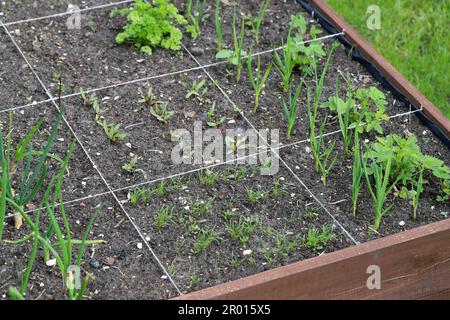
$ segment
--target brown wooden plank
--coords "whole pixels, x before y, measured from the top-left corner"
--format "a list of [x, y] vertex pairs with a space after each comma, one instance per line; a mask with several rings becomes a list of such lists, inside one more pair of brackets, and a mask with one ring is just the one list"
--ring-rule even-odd
[[[387, 79], [412, 101], [417, 106], [422, 106], [425, 112], [443, 131], [446, 136], [450, 138], [450, 120], [439, 111], [424, 95], [419, 92], [417, 88], [413, 85], [394, 67], [367, 42], [342, 18], [338, 14], [334, 12], [332, 8], [327, 5], [324, 0], [310, 0], [310, 3], [314, 5], [318, 10], [322, 14], [338, 29], [344, 31], [347, 39], [369, 60], [370, 60], [383, 75]], [[432, 65], [430, 61], [430, 68], [437, 67]]]
[[[446, 298], [450, 289], [450, 218], [443, 221], [404, 232], [297, 263], [292, 264], [183, 296], [177, 299], [409, 299]], [[381, 290], [369, 290], [366, 285], [368, 276], [366, 272], [368, 265], [378, 265], [381, 269]]]

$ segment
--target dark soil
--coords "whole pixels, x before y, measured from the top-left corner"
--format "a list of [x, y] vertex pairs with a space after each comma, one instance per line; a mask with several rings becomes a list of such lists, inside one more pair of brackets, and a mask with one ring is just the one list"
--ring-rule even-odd
[[[58, 93], [58, 83], [53, 83], [55, 72], [62, 76], [66, 94], [75, 94], [62, 100], [68, 122], [95, 163], [95, 169], [80, 146], [76, 145], [63, 186], [65, 201], [84, 199], [67, 204], [74, 237], [80, 237], [97, 203], [103, 203], [100, 215], [89, 237], [107, 241], [86, 251], [82, 271], [94, 274], [85, 297], [89, 299], [164, 299], [177, 296], [177, 292], [141, 239], [126, 214], [135, 222], [182, 292], [190, 292], [346, 247], [354, 244], [338, 225], [335, 219], [358, 241], [365, 241], [447, 218], [449, 211], [448, 203], [438, 203], [435, 199], [439, 189], [434, 178], [427, 176], [428, 183], [422, 196], [416, 222], [411, 219], [411, 206], [407, 201], [392, 197], [393, 209], [385, 216], [377, 233], [369, 229], [373, 222], [372, 200], [366, 189], [361, 193], [357, 217], [351, 216], [351, 159], [345, 158], [340, 133], [327, 137], [327, 143], [336, 140], [337, 162], [329, 176], [327, 187], [323, 186], [307, 148], [308, 127], [306, 111], [306, 97], [302, 97], [297, 123], [291, 140], [285, 139], [286, 121], [280, 110], [281, 98], [288, 96], [280, 87], [277, 72], [273, 68], [261, 100], [261, 109], [253, 113], [253, 96], [245, 66], [238, 84], [231, 67], [224, 65], [208, 68], [210, 74], [257, 129], [280, 129], [280, 156], [310, 190], [306, 190], [284, 165], [274, 177], [261, 175], [258, 166], [217, 164], [213, 171], [219, 178], [210, 185], [200, 184], [198, 169], [214, 163], [174, 165], [170, 156], [176, 143], [171, 136], [171, 130], [185, 129], [192, 134], [197, 121], [205, 131], [208, 111], [216, 101], [216, 115], [227, 119], [218, 128], [222, 131], [239, 128], [245, 130], [252, 128], [202, 70], [155, 78], [130, 84], [101, 89], [96, 92], [104, 112], [101, 119], [118, 124], [128, 135], [124, 140], [113, 143], [108, 140], [101, 126], [96, 124], [94, 111], [85, 105], [77, 94], [81, 88], [94, 89], [199, 66], [187, 53], [157, 50], [150, 56], [138, 52], [130, 45], [116, 45], [114, 40], [124, 23], [123, 19], [109, 19], [106, 9], [82, 13], [82, 30], [67, 30], [65, 17], [12, 25], [10, 30], [39, 76], [55, 97]], [[46, 95], [6, 35], [0, 31], [0, 111], [47, 99]], [[386, 94], [388, 103], [387, 114], [394, 115], [409, 110], [383, 88], [358, 64], [350, 58], [342, 46], [333, 55], [324, 86], [323, 101], [335, 93], [335, 82], [339, 78], [339, 92], [342, 97], [347, 89], [343, 76], [349, 74], [355, 87], [376, 86]], [[253, 52], [278, 47], [285, 39], [291, 15], [302, 10], [293, 0], [285, 1], [271, 1], [262, 29], [260, 45], [253, 48]], [[47, 120], [33, 140], [33, 148], [42, 150], [56, 116], [56, 107], [48, 102], [13, 112], [13, 145], [17, 144], [43, 115]], [[384, 134], [396, 133], [402, 135], [415, 134], [423, 153], [433, 155], [449, 163], [450, 153], [414, 116], [393, 118], [383, 124]], [[60, 276], [56, 268], [46, 267], [39, 255], [32, 274], [27, 299], [64, 299]], [[4, 300], [8, 285], [18, 285], [18, 273], [26, 264], [31, 242], [18, 246], [0, 244], [0, 291]], [[184, 43], [202, 64], [215, 63], [214, 5], [207, 5], [211, 17], [203, 24], [201, 36], [194, 42], [185, 35]], [[64, 11], [68, 6], [66, 0], [54, 5], [40, 4], [36, 8], [31, 0], [15, 5], [8, 1], [0, 6], [2, 21], [10, 21]], [[167, 101], [175, 114], [167, 124], [160, 123], [149, 113], [149, 106], [139, 102], [140, 90], [145, 92], [151, 87], [158, 100]], [[258, 217], [261, 223], [245, 243], [231, 238], [226, 222], [238, 223], [241, 217]], [[320, 230], [327, 226], [332, 229], [336, 238], [320, 248], [311, 249], [304, 240], [313, 228]], [[65, 123], [61, 123], [52, 153], [63, 158], [74, 137]], [[195, 81], [207, 80], [208, 92], [201, 99], [185, 97]], [[204, 230], [213, 232], [218, 238], [201, 252], [195, 252], [195, 245]], [[129, 201], [137, 183], [150, 192], [151, 197], [134, 205]], [[328, 118], [327, 133], [340, 128], [335, 114], [320, 110], [319, 120]], [[5, 239], [17, 239], [29, 232], [24, 228], [15, 232], [8, 217], [5, 228]], [[172, 217], [164, 227], [156, 228], [155, 219], [163, 208], [172, 210]], [[225, 23], [225, 43], [231, 44], [231, 8], [224, 5]], [[240, 14], [256, 13], [258, 2], [238, 1]], [[125, 173], [122, 168], [136, 154], [139, 158], [135, 173]], [[96, 169], [97, 168], [116, 194], [127, 213], [125, 213], [111, 194], [98, 196], [109, 191]], [[264, 199], [251, 203], [247, 194], [249, 189], [266, 193]], [[192, 209], [200, 202], [212, 201], [206, 213], [198, 214]], [[107, 1], [69, 1], [82, 7], [103, 4]], [[49, 160], [49, 177], [58, 171], [57, 163]], [[7, 128], [8, 114], [4, 112], [0, 116], [3, 128]], [[156, 194], [160, 181], [164, 179], [164, 194]], [[270, 62], [271, 54], [262, 57], [264, 70]], [[227, 209], [234, 213], [229, 221], [223, 217]], [[310, 195], [315, 194], [333, 218]], [[324, 51], [330, 48], [332, 39], [323, 42]], [[361, 137], [370, 141], [376, 138], [373, 133]], [[319, 61], [318, 69], [323, 70], [325, 58]], [[289, 244], [293, 245], [290, 252], [282, 250]], [[307, 77], [307, 83], [313, 88], [314, 81]], [[280, 194], [273, 193], [278, 182]], [[28, 209], [36, 208], [36, 199]], [[302, 75], [296, 74], [296, 84]], [[245, 46], [250, 46], [250, 35]], [[99, 269], [91, 268], [98, 262]]]

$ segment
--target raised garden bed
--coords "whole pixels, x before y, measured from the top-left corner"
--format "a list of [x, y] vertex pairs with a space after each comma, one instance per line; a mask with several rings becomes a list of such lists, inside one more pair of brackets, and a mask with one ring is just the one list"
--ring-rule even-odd
[[[412, 203], [400, 197], [400, 187], [393, 189], [385, 206], [393, 205], [382, 219], [379, 228], [374, 228], [373, 200], [366, 186], [361, 189], [356, 217], [352, 215], [352, 155], [345, 154], [337, 113], [320, 108], [316, 119], [317, 127], [326, 119], [324, 145], [335, 144], [336, 161], [323, 183], [321, 174], [316, 172], [311, 146], [307, 107], [306, 84], [313, 90], [318, 85], [312, 74], [304, 78], [305, 87], [298, 102], [297, 120], [289, 140], [286, 135], [287, 121], [281, 110], [282, 99], [289, 97], [279, 84], [282, 79], [274, 66], [268, 77], [258, 110], [254, 112], [254, 96], [245, 62], [240, 82], [236, 81], [235, 67], [217, 60], [214, 16], [215, 4], [208, 3], [205, 8], [209, 15], [202, 25], [200, 36], [193, 41], [186, 33], [179, 52], [155, 48], [151, 55], [140, 52], [131, 45], [117, 45], [114, 40], [126, 21], [123, 17], [109, 18], [110, 8], [131, 6], [129, 2], [103, 7], [108, 1], [80, 1], [80, 7], [98, 5], [97, 9], [81, 11], [82, 29], [67, 30], [67, 15], [33, 19], [65, 10], [67, 3], [34, 7], [34, 1], [22, 1], [21, 5], [0, 4], [1, 20], [5, 24], [0, 31], [0, 113], [4, 138], [12, 115], [12, 146], [17, 145], [44, 115], [45, 121], [31, 140], [34, 149], [43, 150], [61, 106], [65, 111], [51, 153], [64, 159], [71, 142], [77, 140], [61, 188], [72, 236], [80, 240], [98, 203], [102, 206], [87, 238], [104, 241], [86, 248], [81, 265], [82, 273], [92, 275], [83, 298], [92, 299], [244, 298], [433, 298], [449, 296], [449, 201], [436, 201], [442, 194], [442, 181], [426, 171], [424, 188], [417, 206], [417, 219], [412, 219]], [[368, 145], [382, 135], [415, 136], [422, 153], [441, 159], [449, 166], [450, 151], [413, 113], [421, 113], [434, 121], [441, 132], [448, 135], [448, 122], [415, 90], [377, 56], [346, 26], [346, 35], [369, 60], [373, 59], [391, 82], [423, 111], [415, 111], [386, 89], [361, 65], [349, 57], [349, 51], [341, 44], [330, 57], [329, 69], [324, 79], [322, 103], [335, 95], [337, 87], [340, 97], [345, 97], [349, 85], [354, 88], [377, 88], [385, 95], [387, 120], [381, 123], [383, 133], [361, 133], [361, 145]], [[197, 122], [204, 131], [213, 127], [208, 122], [220, 120], [220, 132], [236, 129], [280, 129], [279, 143], [260, 143], [255, 154], [244, 154], [243, 163], [213, 161], [194, 164], [175, 164], [172, 158], [172, 149], [179, 143], [173, 139], [172, 130], [182, 129], [193, 135]], [[286, 39], [292, 15], [300, 12], [306, 17], [308, 28], [322, 29], [320, 44], [325, 53], [330, 51], [338, 35], [327, 37], [320, 24], [295, 2], [272, 0], [266, 11], [257, 46], [250, 33], [245, 36], [243, 48], [261, 54], [262, 70], [266, 69]], [[43, 262], [41, 247], [27, 284], [26, 299], [61, 299], [66, 297], [59, 269], [53, 264]], [[33, 243], [31, 239], [19, 244], [0, 243], [0, 299], [8, 299], [7, 288], [20, 285], [18, 273], [26, 268]], [[166, 101], [173, 114], [164, 125], [151, 114], [149, 105], [138, 100], [151, 88], [157, 100]], [[261, 154], [269, 154], [276, 150], [280, 168], [274, 175], [260, 175], [264, 164], [256, 161]], [[12, 209], [7, 209], [3, 239], [20, 239], [31, 231], [25, 226], [16, 231], [13, 225]], [[232, 7], [222, 0], [224, 43], [232, 47]], [[382, 290], [369, 290], [365, 287], [369, 265], [379, 265], [382, 273]], [[120, 130], [128, 134], [124, 139], [111, 143], [102, 127], [102, 121], [121, 125]], [[96, 119], [94, 110], [79, 94], [81, 88], [95, 93], [102, 110]], [[257, 14], [260, 2], [238, 1], [238, 14]], [[45, 187], [25, 209], [32, 218], [44, 194]], [[186, 97], [194, 84], [203, 80], [209, 91]], [[344, 27], [341, 21], [329, 11], [320, 11], [341, 31]], [[48, 176], [56, 176], [61, 165], [50, 158]], [[319, 74], [326, 67], [326, 54], [315, 60]], [[122, 168], [136, 156], [140, 157], [129, 174]], [[293, 88], [299, 84], [300, 73], [295, 71]], [[51, 221], [44, 215], [42, 225], [43, 231]], [[214, 101], [214, 117], [207, 116]], [[323, 2], [311, 1], [323, 7]]]

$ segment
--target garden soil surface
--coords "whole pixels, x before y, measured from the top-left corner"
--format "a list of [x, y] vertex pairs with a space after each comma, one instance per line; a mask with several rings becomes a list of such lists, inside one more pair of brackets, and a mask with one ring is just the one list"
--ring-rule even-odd
[[[280, 79], [274, 67], [261, 97], [261, 109], [253, 113], [253, 97], [245, 65], [241, 81], [237, 84], [233, 68], [225, 64], [201, 70], [198, 66], [217, 62], [213, 5], [207, 4], [209, 18], [203, 23], [201, 36], [194, 41], [185, 35], [183, 42], [188, 51], [171, 52], [157, 49], [149, 56], [135, 50], [132, 45], [115, 45], [115, 38], [125, 22], [122, 18], [108, 18], [110, 8], [83, 12], [81, 30], [67, 30], [66, 16], [9, 25], [8, 29], [40, 78], [54, 97], [59, 94], [54, 74], [60, 74], [65, 87], [59, 107], [64, 107], [65, 120], [61, 123], [52, 153], [63, 158], [75, 137], [84, 145], [76, 144], [63, 185], [64, 198], [73, 236], [80, 239], [90, 217], [100, 204], [100, 213], [89, 235], [89, 239], [104, 240], [101, 244], [89, 246], [84, 254], [82, 273], [91, 275], [85, 299], [166, 299], [350, 246], [448, 218], [449, 205], [435, 201], [440, 189], [437, 181], [428, 175], [415, 222], [411, 217], [412, 207], [408, 201], [392, 196], [388, 202], [394, 206], [384, 218], [377, 233], [370, 228], [373, 222], [373, 202], [367, 190], [363, 188], [356, 217], [352, 216], [351, 189], [352, 159], [345, 156], [340, 133], [327, 136], [326, 143], [336, 142], [337, 162], [329, 174], [327, 186], [323, 186], [320, 175], [314, 171], [314, 163], [307, 141], [309, 128], [306, 107], [306, 94], [302, 94], [297, 123], [292, 138], [286, 139], [286, 122], [281, 110], [281, 99], [288, 97], [279, 86]], [[233, 129], [280, 129], [280, 141], [274, 145], [281, 158], [279, 171], [274, 175], [261, 175], [261, 165], [210, 162], [199, 164], [174, 164], [171, 151], [178, 143], [171, 133], [180, 128], [193, 135], [195, 126], [204, 130], [209, 129], [207, 114], [215, 100], [217, 119], [225, 119], [218, 128], [222, 133]], [[33, 148], [42, 149], [57, 115], [56, 106], [50, 101], [38, 103], [49, 98], [5, 32], [0, 30], [0, 116], [4, 134], [8, 125], [10, 108], [16, 108], [12, 113], [13, 129], [12, 142], [15, 146], [43, 116], [46, 120], [33, 140]], [[385, 93], [388, 101], [387, 114], [393, 116], [410, 111], [370, 76], [364, 68], [350, 58], [347, 51], [341, 46], [333, 54], [325, 82], [324, 101], [335, 94], [336, 80], [341, 98], [346, 94], [346, 76], [354, 87], [376, 86]], [[279, 47], [286, 37], [291, 15], [302, 11], [311, 25], [320, 26], [293, 1], [272, 0], [267, 11], [258, 46], [253, 45], [253, 52]], [[422, 152], [442, 159], [449, 165], [450, 151], [413, 115], [395, 117], [383, 123], [384, 134], [415, 135]], [[26, 266], [33, 243], [29, 241], [18, 245], [0, 244], [0, 299], [7, 299], [7, 287], [19, 285], [19, 274]], [[39, 252], [30, 280], [26, 299], [65, 299], [61, 276], [56, 266], [46, 266]], [[20, 5], [0, 4], [0, 20], [7, 22], [66, 11], [67, 1], [49, 5], [23, 0]], [[111, 143], [97, 123], [92, 109], [84, 105], [78, 91], [95, 89], [103, 110], [101, 120], [119, 124], [128, 135], [125, 140]], [[151, 87], [158, 100], [167, 101], [175, 114], [166, 125], [158, 122], [138, 98]], [[246, 237], [231, 237], [230, 228], [242, 224], [244, 219], [257, 221], [257, 228]], [[223, 3], [225, 44], [231, 45], [231, 7]], [[205, 96], [186, 98], [194, 81], [206, 80], [208, 89]], [[318, 121], [327, 120], [326, 133], [340, 129], [336, 116], [321, 109]], [[24, 228], [16, 231], [7, 217], [4, 239], [19, 239], [31, 231]], [[256, 14], [259, 1], [237, 1], [240, 14]], [[333, 234], [322, 244], [311, 246], [308, 234], [325, 230]], [[151, 194], [144, 200], [132, 205], [131, 198], [137, 186]], [[134, 174], [126, 173], [121, 167], [135, 156], [139, 158]], [[81, 7], [104, 4], [111, 1], [69, 1]], [[262, 55], [263, 70], [268, 67], [273, 54]], [[50, 160], [49, 176], [58, 173], [58, 164]], [[162, 226], [157, 224], [164, 209], [170, 213]], [[364, 134], [361, 138], [367, 142], [376, 140], [376, 134]], [[33, 216], [39, 203], [35, 201], [26, 208]], [[324, 51], [331, 48], [334, 39], [323, 40]], [[202, 236], [210, 238], [204, 250], [200, 250]], [[252, 191], [259, 196], [254, 202], [248, 198]], [[309, 76], [305, 82], [313, 88], [314, 80]], [[250, 48], [251, 35], [247, 35], [245, 47]], [[257, 152], [270, 153], [263, 144]], [[325, 62], [323, 57], [317, 66], [320, 72]]]

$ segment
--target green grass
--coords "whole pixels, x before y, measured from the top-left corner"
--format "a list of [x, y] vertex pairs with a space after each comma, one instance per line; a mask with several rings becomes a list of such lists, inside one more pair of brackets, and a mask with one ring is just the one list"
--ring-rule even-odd
[[[448, 49], [450, 45], [448, 26], [450, 7], [450, 2], [446, 1], [424, 0], [411, 0], [407, 1], [393, 0], [364, 0], [356, 1], [326, 0], [330, 5], [365, 38], [410, 81], [437, 107], [450, 119], [450, 93], [449, 80], [450, 60], [448, 54]], [[381, 30], [371, 30], [367, 28], [366, 21], [369, 16], [366, 12], [368, 5], [378, 5], [381, 10]]]

